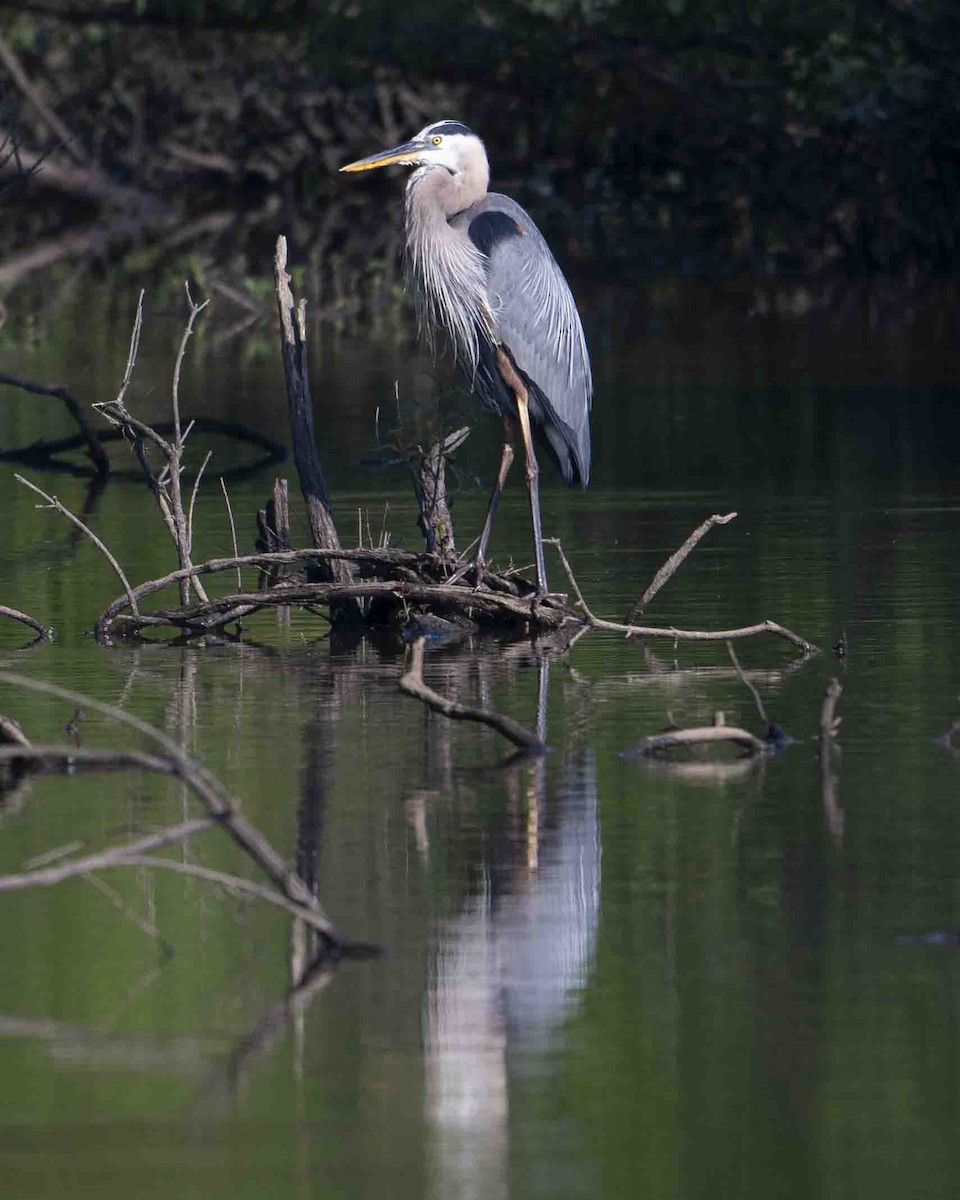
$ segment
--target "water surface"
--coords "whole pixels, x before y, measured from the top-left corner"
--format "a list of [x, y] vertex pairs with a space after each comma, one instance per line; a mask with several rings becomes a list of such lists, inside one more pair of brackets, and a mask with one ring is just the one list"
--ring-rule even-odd
[[[343, 963], [283, 1002], [306, 947], [283, 915], [202, 882], [138, 868], [42, 890], [0, 896], [0, 1143], [6, 1196], [399, 1197], [797, 1196], [950, 1197], [958, 1187], [959, 752], [937, 742], [960, 716], [956, 354], [949, 321], [848, 302], [808, 316], [778, 313], [762, 284], [580, 286], [596, 367], [594, 484], [583, 494], [545, 483], [546, 532], [561, 538], [594, 611], [621, 619], [664, 559], [707, 514], [738, 511], [735, 522], [712, 532], [646, 614], [667, 625], [728, 628], [772, 617], [823, 647], [809, 662], [774, 638], [737, 644], [743, 671], [793, 743], [762, 763], [692, 761], [679, 771], [633, 761], [620, 753], [662, 727], [726, 720], [762, 733], [764, 722], [724, 648], [589, 634], [564, 655], [545, 643], [474, 641], [430, 653], [427, 678], [440, 690], [545, 726], [550, 754], [516, 763], [491, 731], [443, 721], [396, 691], [403, 650], [389, 641], [334, 639], [313, 615], [273, 613], [249, 622], [243, 644], [98, 646], [88, 632], [119, 584], [97, 552], [0, 468], [0, 599], [57, 626], [56, 640], [23, 650], [23, 630], [0, 625], [2, 667], [83, 691], [155, 723], [210, 765], [351, 937], [385, 947], [381, 959]], [[421, 402], [449, 386], [408, 343], [402, 313], [369, 336], [319, 325], [311, 348], [320, 444], [344, 541], [355, 545], [359, 523], [415, 546], [415, 508], [404, 469], [362, 466], [400, 422], [402, 444], [422, 427]], [[158, 777], [42, 778], [0, 810], [0, 871], [15, 872], [56, 847], [92, 850], [196, 811], [180, 785]], [[70, 386], [83, 401], [111, 398], [122, 375], [135, 294], [104, 281], [30, 323], [16, 310], [0, 336], [5, 370]], [[181, 383], [185, 408], [284, 437], [282, 380], [268, 325], [224, 342], [216, 313], [193, 343]], [[172, 569], [172, 553], [145, 487], [119, 478], [94, 497], [79, 476], [27, 473], [88, 519], [137, 581]], [[151, 301], [131, 404], [149, 418], [164, 414], [181, 318], [175, 301]], [[459, 460], [454, 511], [461, 545], [478, 529], [500, 430], [480, 419]], [[216, 475], [248, 462], [249, 452], [219, 442], [197, 505], [197, 555], [229, 553], [230, 536]], [[6, 448], [71, 431], [56, 402], [0, 392], [0, 439]], [[62, 740], [71, 705], [3, 686], [0, 704], [37, 741]], [[527, 514], [519, 477], [507, 493], [494, 541], [498, 557], [529, 561]], [[241, 544], [248, 549], [274, 472], [230, 478]], [[842, 680], [840, 753], [824, 768], [814, 739], [825, 685]], [[254, 874], [215, 830], [174, 853], [185, 861]], [[88, 711], [79, 731], [82, 745], [141, 745], [129, 732]], [[830, 652], [842, 630], [847, 656]]]

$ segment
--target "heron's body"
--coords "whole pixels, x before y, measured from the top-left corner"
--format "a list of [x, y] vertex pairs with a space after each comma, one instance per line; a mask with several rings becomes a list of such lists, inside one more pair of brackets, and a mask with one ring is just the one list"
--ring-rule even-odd
[[[481, 401], [509, 423], [519, 420], [527, 454], [527, 474], [534, 524], [539, 589], [545, 590], [540, 531], [537, 468], [529, 433], [545, 448], [567, 484], [588, 484], [590, 463], [589, 413], [592, 399], [591, 370], [581, 323], [571, 292], [542, 235], [524, 208], [508, 197], [488, 191], [489, 169], [483, 143], [460, 122], [442, 121], [427, 127], [410, 142], [344, 168], [358, 171], [397, 161], [418, 166], [407, 183], [405, 204], [406, 274], [415, 294], [421, 329], [430, 341], [438, 328], [446, 332], [456, 357]], [[481, 542], [481, 560], [501, 488], [513, 451], [506, 445]]]

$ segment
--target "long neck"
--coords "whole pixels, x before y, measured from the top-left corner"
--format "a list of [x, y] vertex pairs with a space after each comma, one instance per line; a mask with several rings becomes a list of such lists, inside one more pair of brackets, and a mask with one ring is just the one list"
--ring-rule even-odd
[[471, 374], [478, 360], [478, 332], [493, 328], [487, 300], [483, 257], [466, 235], [450, 226], [448, 219], [477, 201], [486, 192], [486, 179], [465, 180], [465, 175], [455, 176], [442, 167], [423, 167], [414, 172], [407, 184], [405, 203], [406, 248], [404, 268], [415, 295], [421, 333], [433, 347], [435, 328], [443, 328], [450, 337], [456, 358]]

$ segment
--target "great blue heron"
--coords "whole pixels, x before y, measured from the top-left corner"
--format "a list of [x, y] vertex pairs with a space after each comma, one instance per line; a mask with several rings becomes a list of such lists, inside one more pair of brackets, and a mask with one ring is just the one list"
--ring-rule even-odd
[[342, 167], [353, 173], [397, 163], [417, 167], [407, 182], [405, 201], [405, 272], [416, 298], [420, 329], [432, 343], [437, 328], [448, 334], [456, 359], [482, 402], [505, 419], [505, 437], [497, 480], [492, 491], [476, 557], [478, 584], [500, 493], [513, 458], [512, 435], [514, 422], [519, 422], [524, 447], [534, 540], [538, 597], [546, 592], [534, 435], [569, 485], [588, 483], [590, 459], [589, 411], [592, 399], [591, 369], [579, 314], [566, 281], [542, 235], [523, 208], [505, 195], [488, 192], [489, 166], [483, 142], [461, 122], [446, 120], [428, 125], [411, 140]]

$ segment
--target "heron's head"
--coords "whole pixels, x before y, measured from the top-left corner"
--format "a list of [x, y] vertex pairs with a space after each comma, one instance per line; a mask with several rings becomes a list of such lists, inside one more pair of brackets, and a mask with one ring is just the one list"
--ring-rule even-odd
[[444, 120], [427, 126], [407, 142], [348, 164], [340, 169], [345, 172], [358, 172], [395, 164], [422, 167], [441, 167], [454, 176], [483, 176], [483, 190], [490, 175], [483, 141], [466, 126], [458, 121]]

